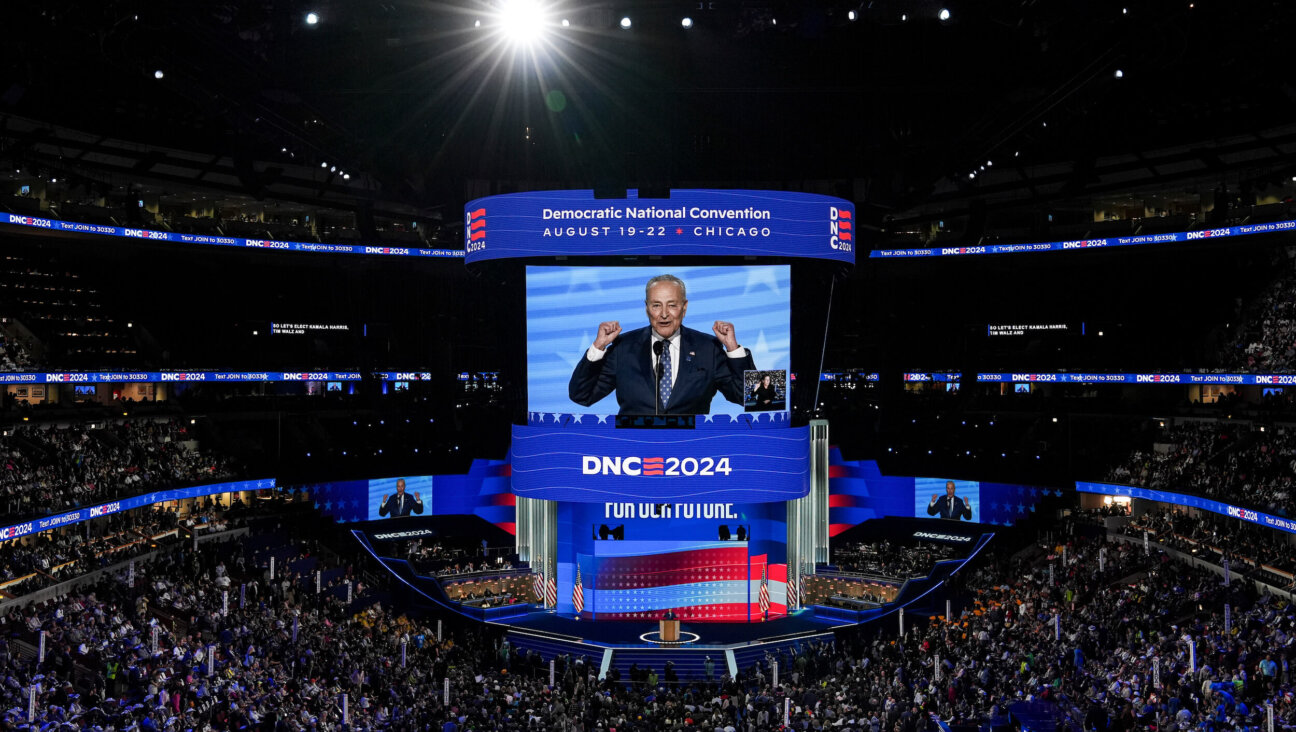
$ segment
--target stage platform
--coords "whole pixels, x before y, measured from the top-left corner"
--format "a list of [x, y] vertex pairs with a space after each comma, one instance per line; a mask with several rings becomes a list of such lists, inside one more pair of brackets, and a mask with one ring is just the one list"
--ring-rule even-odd
[[[519, 631], [560, 636], [571, 639], [578, 639], [586, 644], [603, 647], [651, 647], [655, 645], [641, 639], [642, 634], [657, 630], [657, 624], [652, 622], [578, 620], [542, 610], [535, 610], [523, 616], [516, 616], [491, 624]], [[766, 641], [771, 638], [809, 635], [830, 632], [835, 628], [850, 623], [839, 619], [818, 617], [812, 609], [805, 609], [787, 617], [773, 619], [765, 622], [741, 623], [681, 623], [681, 633], [692, 633], [700, 637], [697, 641], [679, 646], [686, 648], [704, 647], [730, 647]]]
[[831, 630], [851, 623], [817, 617], [813, 609], [805, 609], [787, 617], [755, 623], [681, 623], [681, 634], [692, 633], [699, 635], [698, 641], [687, 644], [664, 646], [647, 642], [640, 637], [657, 629], [655, 624], [645, 622], [576, 620], [540, 610], [491, 625], [506, 628], [508, 641], [518, 653], [534, 653], [547, 662], [558, 656], [588, 659], [599, 666], [599, 677], [603, 678], [614, 669], [624, 678], [629, 678], [633, 668], [654, 669], [661, 675], [669, 662], [682, 680], [704, 680], [708, 678], [707, 668], [711, 667], [713, 680], [729, 674], [736, 674], [766, 659], [783, 659], [787, 670], [793, 657], [812, 648], [814, 644], [835, 642]]
[[546, 662], [560, 656], [583, 658], [599, 665], [601, 677], [614, 669], [627, 677], [632, 667], [653, 668], [661, 673], [669, 661], [681, 679], [705, 679], [707, 667], [713, 667], [713, 677], [742, 672], [763, 661], [790, 658], [804, 652], [813, 652], [814, 644], [834, 642], [834, 630], [877, 622], [896, 622], [898, 613], [904, 607], [914, 620], [942, 612], [933, 601], [935, 591], [987, 545], [994, 535], [973, 525], [962, 525], [971, 545], [965, 557], [937, 562], [928, 576], [906, 579], [892, 602], [861, 610], [814, 605], [764, 622], [738, 623], [681, 623], [681, 634], [696, 634], [697, 640], [679, 645], [654, 644], [645, 636], [658, 630], [656, 621], [588, 620], [523, 603], [484, 609], [466, 607], [447, 597], [438, 578], [420, 574], [406, 561], [377, 553], [364, 530], [352, 531], [360, 543], [400, 582], [412, 590], [415, 605], [451, 612], [503, 630], [513, 647], [520, 653], [534, 653]]

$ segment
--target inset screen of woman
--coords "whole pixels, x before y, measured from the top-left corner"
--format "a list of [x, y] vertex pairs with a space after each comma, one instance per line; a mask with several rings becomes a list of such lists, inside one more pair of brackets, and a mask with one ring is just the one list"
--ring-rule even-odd
[[749, 370], [744, 372], [744, 383], [745, 391], [744, 412], [752, 412], [783, 411], [787, 410], [787, 370]]

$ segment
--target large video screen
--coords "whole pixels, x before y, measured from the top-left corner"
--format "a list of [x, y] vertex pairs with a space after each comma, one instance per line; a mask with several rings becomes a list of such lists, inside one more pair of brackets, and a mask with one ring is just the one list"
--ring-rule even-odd
[[[789, 402], [791, 272], [788, 265], [639, 267], [526, 267], [526, 290], [528, 411], [535, 413], [572, 414], [691, 414], [736, 415], [756, 411], [785, 411]], [[654, 288], [655, 303], [648, 303], [648, 281], [666, 274], [679, 280], [686, 290], [680, 303], [674, 287]], [[680, 332], [666, 356], [653, 350], [656, 339]], [[590, 358], [596, 339], [605, 341], [598, 360]], [[670, 381], [668, 391], [661, 391], [662, 381]], [[729, 344], [747, 349], [729, 351]], [[617, 324], [601, 330], [601, 323]]]
[[421, 476], [397, 477], [368, 480], [368, 519], [395, 518], [416, 515], [433, 515], [433, 476]]
[[1062, 498], [1063, 490], [1050, 487], [963, 480], [940, 477], [919, 477], [884, 475], [875, 460], [844, 460], [838, 448], [831, 448], [829, 454], [830, 480], [829, 534], [835, 536], [865, 521], [893, 516], [927, 518], [931, 520], [1009, 526], [1028, 519], [1051, 498]]
[[933, 517], [951, 520], [976, 522], [980, 522], [980, 483], [976, 481], [918, 477], [914, 478], [915, 502], [914, 516], [919, 517]]

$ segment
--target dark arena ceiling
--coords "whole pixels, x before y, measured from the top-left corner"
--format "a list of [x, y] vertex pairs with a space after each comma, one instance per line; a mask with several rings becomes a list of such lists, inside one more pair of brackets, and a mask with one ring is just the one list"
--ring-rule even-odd
[[[245, 192], [255, 195], [293, 165], [336, 167], [338, 190], [423, 212], [453, 210], [468, 198], [492, 192], [556, 187], [772, 187], [836, 193], [867, 204], [874, 218], [978, 194], [974, 173], [989, 162], [1003, 169], [1065, 164], [1068, 177], [1048, 195], [1073, 195], [1098, 181], [1095, 160], [1186, 145], [1207, 176], [1232, 165], [1211, 151], [1214, 141], [1241, 137], [1275, 176], [1291, 164], [1265, 136], [1293, 119], [1296, 99], [1286, 56], [1296, 13], [1293, 3], [1212, 0], [1060, 2], [982, 0], [845, 2], [712, 0], [550, 3], [530, 26], [544, 31], [531, 45], [511, 44], [499, 30], [509, 11], [499, 2], [157, 0], [61, 1], [7, 0], [1, 4], [0, 119], [19, 118], [123, 140], [230, 157]], [[0, 159], [28, 156], [39, 132], [5, 130]], [[1044, 195], [1023, 171], [1005, 194], [1025, 202]], [[1153, 185], [1167, 173], [1150, 163], [1132, 182]], [[132, 166], [146, 173], [152, 165], [144, 151]]]

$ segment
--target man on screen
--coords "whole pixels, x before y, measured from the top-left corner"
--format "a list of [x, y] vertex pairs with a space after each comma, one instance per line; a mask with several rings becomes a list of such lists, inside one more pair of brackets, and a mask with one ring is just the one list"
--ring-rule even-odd
[[406, 492], [406, 483], [403, 478], [397, 480], [397, 493], [383, 496], [379, 511], [380, 516], [404, 517], [409, 516], [411, 512], [418, 514], [423, 514], [424, 506], [420, 493], [416, 492], [412, 497]]
[[623, 333], [619, 321], [600, 322], [594, 342], [577, 364], [569, 383], [570, 400], [588, 408], [615, 390], [621, 415], [679, 414], [709, 414], [712, 398], [719, 392], [731, 403], [744, 404], [743, 370], [756, 370], [750, 352], [738, 344], [733, 323], [715, 320], [712, 336], [681, 326], [688, 305], [685, 283], [672, 275], [659, 275], [646, 282], [645, 307], [650, 326]]
[[962, 519], [971, 520], [972, 516], [970, 504], [963, 499], [955, 495], [955, 484], [952, 480], [946, 482], [946, 495], [942, 497], [933, 494], [926, 513], [930, 516], [939, 514], [940, 518], [958, 520]]

